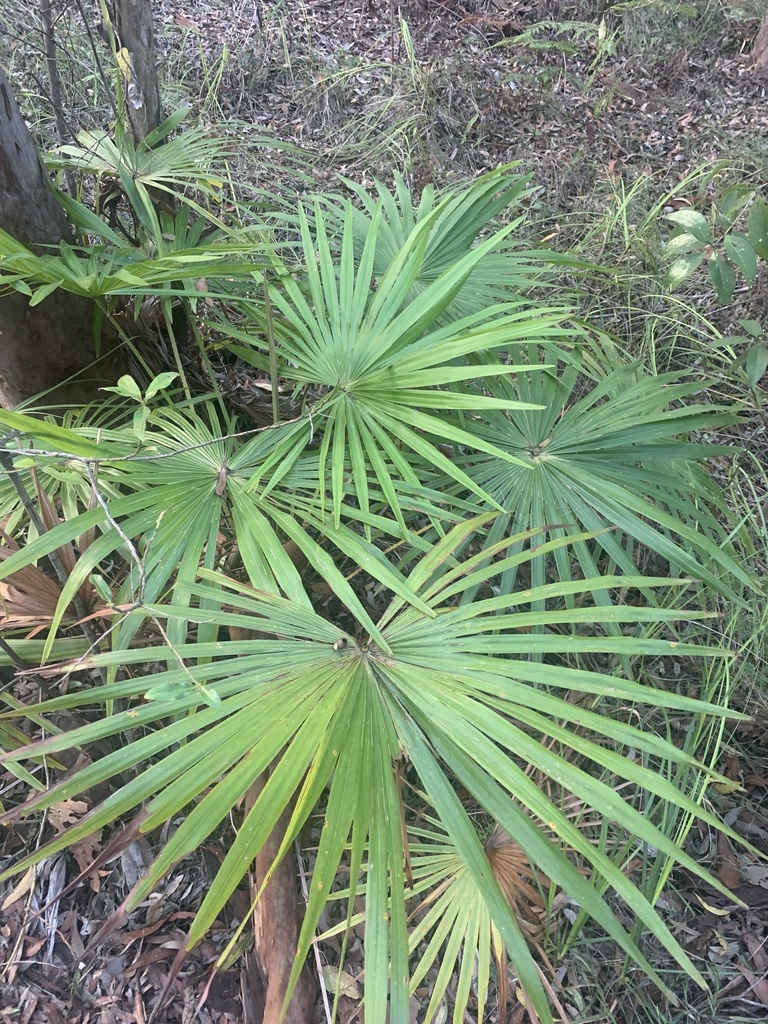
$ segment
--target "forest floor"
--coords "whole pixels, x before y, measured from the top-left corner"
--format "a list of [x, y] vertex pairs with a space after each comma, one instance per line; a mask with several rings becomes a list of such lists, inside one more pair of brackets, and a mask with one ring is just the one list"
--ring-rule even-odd
[[[401, 172], [411, 187], [454, 184], [513, 160], [532, 173], [536, 191], [529, 203], [536, 240], [609, 266], [637, 266], [663, 274], [664, 212], [687, 207], [705, 212], [731, 187], [764, 185], [768, 163], [768, 84], [752, 76], [748, 53], [761, 16], [760, 4], [699, 0], [689, 4], [641, 0], [616, 5], [550, 0], [411, 0], [401, 5], [375, 0], [154, 0], [166, 110], [187, 101], [206, 120], [236, 119], [244, 155], [237, 173], [253, 185], [279, 172], [280, 152], [252, 161], [247, 137], [267, 131], [313, 155], [305, 170], [325, 185], [338, 173], [365, 184]], [[144, 869], [146, 850], [139, 842], [73, 892], [63, 889], [93, 857], [93, 845], [47, 860], [36, 875], [29, 872], [0, 898], [0, 935], [7, 957], [0, 979], [0, 1020], [5, 1024], [144, 1024], [148, 1021], [257, 1024], [250, 1015], [241, 959], [215, 975], [211, 968], [249, 904], [246, 894], [236, 892], [218, 929], [192, 953], [166, 994], [164, 985], [190, 919], [222, 857], [225, 836], [204, 846], [202, 859], [184, 862], [124, 923], [96, 958], [83, 960], [88, 938], [118, 905]], [[768, 867], [710, 834], [692, 833], [688, 846], [746, 905], [746, 910], [682, 876], [661, 897], [684, 945], [712, 986], [709, 994], [678, 987], [683, 1005], [673, 1012], [658, 1005], [651, 989], [629, 981], [612, 951], [586, 942], [558, 967], [553, 981], [573, 1023], [708, 1024], [768, 1020]], [[735, 782], [733, 791], [713, 794], [714, 805], [730, 825], [768, 855], [768, 687], [768, 667], [759, 657], [749, 673], [758, 689], [743, 700], [754, 715], [724, 745], [719, 769]], [[721, 395], [741, 399], [752, 414], [724, 440], [734, 449], [734, 462], [721, 467], [762, 538], [755, 560], [765, 568], [768, 448], [764, 386], [746, 393], [725, 373], [719, 375]], [[84, 30], [75, 6], [61, 9], [59, 29], [69, 116], [77, 127], [93, 127], [104, 86], [79, 54]], [[754, 287], [739, 286], [730, 305], [722, 309], [704, 273], [689, 282], [685, 297], [725, 335], [738, 331], [739, 318], [768, 322], [768, 277], [764, 267]], [[12, 19], [0, 51], [17, 94], [43, 136], [50, 131], [44, 80], [29, 78], [30, 7]], [[364, 1020], [351, 975], [340, 1007], [342, 1024]], [[2, 858], [17, 854], [24, 838], [10, 829], [2, 838]], [[62, 830], [86, 810], [74, 800], [53, 825]], [[699, 352], [686, 355], [717, 376], [723, 365]], [[526, 1010], [516, 1004], [507, 1019], [523, 1024]], [[421, 1024], [419, 992], [413, 999], [412, 1024]], [[315, 1020], [327, 1019], [320, 998]]]

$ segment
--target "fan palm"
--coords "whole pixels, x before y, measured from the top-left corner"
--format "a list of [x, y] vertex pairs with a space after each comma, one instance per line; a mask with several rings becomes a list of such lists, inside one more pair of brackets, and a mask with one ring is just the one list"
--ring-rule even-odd
[[[131, 814], [119, 843], [182, 816], [179, 826], [129, 898], [135, 907], [175, 862], [198, 849], [267, 769], [269, 776], [243, 821], [189, 932], [190, 945], [205, 935], [287, 807], [291, 811], [280, 857], [317, 813], [321, 824], [295, 980], [343, 862], [348, 870], [347, 922], [365, 899], [365, 1016], [373, 1024], [407, 1019], [410, 988], [440, 951], [469, 965], [477, 949], [486, 979], [491, 948], [506, 948], [534, 1014], [549, 1016], [545, 987], [505, 884], [456, 790], [460, 785], [551, 883], [568, 894], [660, 985], [652, 967], [609, 903], [609, 888], [695, 981], [702, 978], [622, 863], [575, 824], [548, 786], [616, 824], [640, 850], [652, 848], [701, 877], [705, 873], [663, 826], [663, 809], [717, 824], [688, 783], [670, 781], [667, 765], [707, 775], [692, 754], [624, 720], [623, 704], [723, 717], [725, 708], [641, 684], [644, 656], [723, 658], [722, 652], [678, 642], [672, 624], [699, 616], [661, 607], [652, 594], [690, 582], [638, 573], [631, 545], [653, 545], [669, 563], [722, 589], [718, 572], [747, 577], [720, 548], [716, 495], [694, 461], [711, 450], [681, 443], [678, 434], [726, 418], [712, 409], [668, 409], [688, 391], [670, 378], [648, 383], [628, 368], [607, 376], [586, 398], [576, 398], [578, 355], [561, 356], [586, 338], [564, 310], [498, 294], [486, 269], [521, 270], [507, 243], [513, 223], [470, 245], [523, 186], [501, 172], [451, 201], [426, 201], [411, 216], [404, 192], [355, 205], [316, 202], [297, 216], [299, 266], [273, 246], [236, 260], [202, 245], [179, 249], [145, 209], [147, 236], [159, 229], [156, 252], [124, 254], [108, 231], [86, 262], [72, 251], [41, 258], [16, 248], [2, 268], [10, 285], [79, 288], [87, 294], [170, 294], [173, 280], [192, 295], [194, 273], [209, 273], [221, 282], [215, 296], [240, 312], [222, 344], [257, 367], [271, 390], [291, 393], [292, 416], [244, 430], [207, 398], [149, 409], [139, 434], [129, 425], [68, 427], [0, 409], [15, 470], [58, 483], [66, 519], [2, 561], [1, 581], [88, 535], [59, 598], [46, 642], [12, 641], [27, 657], [68, 659], [60, 674], [98, 670], [100, 681], [23, 710], [37, 721], [86, 703], [106, 710], [96, 720], [3, 755], [14, 766], [69, 748], [99, 744], [101, 757], [5, 814], [9, 821], [112, 780], [115, 788], [79, 824], [13, 867], [15, 871]], [[393, 762], [402, 763], [435, 822], [422, 847], [451, 846], [441, 865], [417, 865], [412, 884], [437, 886], [436, 911], [421, 930], [429, 956], [408, 944], [408, 829]], [[73, 596], [90, 580], [107, 600], [114, 620], [96, 648], [58, 633]], [[649, 793], [660, 813], [643, 816], [629, 796]], [[462, 966], [455, 1019], [460, 1020], [471, 974]], [[647, 604], [622, 605], [617, 590], [637, 591]]]
[[[417, 204], [402, 177], [396, 173], [393, 190], [378, 180], [374, 182], [375, 195], [345, 177], [341, 179], [359, 201], [352, 209], [351, 223], [356, 255], [360, 256], [367, 245], [374, 219], [381, 219], [375, 241], [372, 270], [375, 280], [381, 279], [409, 237], [424, 220], [431, 223], [419, 270], [411, 285], [410, 299], [423, 292], [478, 244], [503, 214], [504, 226], [511, 232], [521, 225], [524, 216], [516, 213], [535, 192], [529, 177], [515, 173], [516, 164], [511, 164], [484, 175], [469, 187], [439, 199], [432, 185], [426, 185]], [[525, 249], [517, 238], [509, 233], [497, 237], [495, 244], [487, 250], [441, 315], [441, 323], [480, 313], [514, 297], [526, 296], [534, 286], [542, 287], [556, 258], [555, 253]], [[323, 205], [327, 218], [341, 239], [348, 207], [335, 197], [324, 197]]]
[[[461, 385], [517, 372], [521, 368], [485, 358], [489, 350], [510, 350], [523, 341], [536, 343], [567, 336], [564, 310], [503, 301], [440, 327], [441, 316], [489, 253], [493, 252], [515, 226], [507, 226], [447, 267], [421, 289], [413, 289], [422, 274], [434, 227], [441, 228], [446, 211], [439, 206], [414, 226], [380, 280], [375, 269], [384, 208], [379, 204], [369, 226], [363, 250], [357, 260], [353, 205], [346, 203], [338, 260], [319, 201], [315, 204], [312, 225], [302, 210], [299, 219], [306, 288], [287, 265], [274, 265], [279, 280], [267, 291], [276, 317], [265, 320], [263, 306], [249, 308], [259, 336], [238, 330], [236, 352], [266, 372], [270, 367], [264, 337], [273, 339], [282, 380], [302, 391], [311, 413], [313, 434], [320, 438], [318, 471], [321, 507], [329, 491], [335, 524], [340, 522], [345, 475], [349, 473], [358, 507], [366, 514], [371, 509], [367, 478], [371, 470], [402, 531], [407, 527], [396, 484], [420, 485], [438, 467], [467, 491], [489, 497], [441, 448], [447, 441], [512, 462], [520, 461], [443, 413], [450, 410], [476, 411], [525, 407], [517, 399], [488, 397], [480, 388]], [[261, 482], [268, 469], [284, 473], [298, 454], [294, 446], [279, 446], [254, 483]], [[471, 365], [467, 357], [480, 355]]]
[[[475, 481], [508, 512], [496, 520], [487, 538], [490, 545], [506, 533], [515, 534], [544, 523], [563, 524], [563, 530], [597, 532], [593, 543], [577, 542], [571, 555], [561, 550], [556, 559], [557, 578], [565, 581], [573, 576], [572, 554], [584, 578], [599, 577], [602, 556], [609, 558], [607, 571], [634, 573], [644, 553], [651, 553], [671, 575], [686, 574], [739, 601], [734, 587], [751, 586], [751, 576], [730, 550], [726, 538], [731, 516], [723, 496], [706, 472], [702, 460], [724, 453], [716, 444], [689, 439], [699, 431], [714, 431], [734, 422], [738, 414], [689, 400], [701, 391], [701, 384], [676, 371], [650, 377], [635, 364], [619, 365], [594, 382], [580, 374], [580, 358], [558, 356], [550, 347], [547, 351], [552, 368], [537, 365], [537, 353], [529, 350], [530, 369], [511, 380], [489, 380], [488, 389], [495, 398], [528, 403], [528, 409], [491, 410], [472, 426], [475, 433], [515, 458], [515, 463], [484, 452], [456, 460], [463, 469], [470, 460]], [[546, 578], [547, 566], [541, 558], [532, 564], [533, 583], [540, 586]], [[506, 577], [501, 587], [511, 586], [511, 577]]]
[[[269, 781], [241, 826], [190, 930], [190, 945], [203, 937], [286, 806], [293, 808], [282, 854], [319, 804], [323, 823], [295, 971], [301, 967], [343, 856], [349, 857], [350, 915], [363, 873], [366, 910], [366, 1006], [369, 1020], [384, 1022], [388, 1002], [394, 1019], [408, 1019], [409, 965], [403, 835], [392, 760], [404, 753], [472, 885], [497, 928], [536, 1013], [547, 1019], [547, 1000], [524, 934], [493, 874], [477, 833], [454, 789], [454, 778], [519, 843], [529, 860], [572, 897], [655, 979], [653, 969], [594, 884], [572, 865], [569, 850], [612, 888], [694, 980], [702, 979], [649, 902], [602, 849], [593, 845], [527, 774], [529, 764], [583, 801], [701, 877], [705, 870], [615, 790], [557, 752], [557, 744], [578, 751], [583, 761], [607, 766], [623, 780], [713, 824], [713, 817], [659, 772], [622, 755], [616, 743], [647, 753], [650, 760], [695, 766], [694, 759], [668, 742], [567, 698], [573, 693], [590, 694], [598, 701], [625, 701], [718, 715], [723, 709], [598, 672], [573, 669], [558, 663], [559, 654], [596, 651], [633, 657], [669, 653], [712, 656], [718, 652], [659, 640], [605, 637], [594, 632], [603, 622], [665, 622], [679, 614], [656, 608], [563, 608], [557, 598], [564, 593], [588, 593], [596, 584], [554, 584], [461, 605], [461, 594], [489, 578], [481, 556], [449, 569], [450, 559], [483, 523], [470, 521], [456, 527], [416, 563], [407, 580], [408, 595], [394, 596], [372, 633], [361, 618], [338, 625], [316, 614], [307, 596], [287, 598], [253, 590], [204, 570], [202, 583], [176, 582], [188, 606], [148, 604], [123, 612], [124, 622], [150, 615], [172, 636], [176, 618], [199, 623], [200, 638], [172, 645], [170, 667], [156, 669], [170, 655], [166, 646], [107, 652], [78, 659], [64, 671], [143, 665], [149, 672], [90, 690], [89, 703], [129, 701], [129, 709], [5, 755], [12, 762], [132, 732], [123, 745], [4, 816], [8, 820], [67, 798], [135, 767], [135, 776], [60, 838], [13, 867], [14, 872], [135, 810], [129, 834], [151, 830], [186, 808], [184, 819], [129, 898], [132, 907], [148, 894], [167, 870], [209, 836], [268, 765], [273, 765]], [[590, 636], [531, 635], [521, 630], [553, 621], [574, 625], [593, 623]], [[221, 642], [210, 631], [231, 625], [257, 631], [261, 639]], [[82, 694], [67, 694], [30, 709], [42, 716], [82, 703]], [[497, 545], [497, 575], [531, 554], [510, 554], [517, 537]], [[542, 551], [553, 553], [568, 542], [542, 539]], [[666, 581], [647, 579], [624, 581], [647, 589]], [[551, 659], [543, 664], [530, 659], [534, 650]]]

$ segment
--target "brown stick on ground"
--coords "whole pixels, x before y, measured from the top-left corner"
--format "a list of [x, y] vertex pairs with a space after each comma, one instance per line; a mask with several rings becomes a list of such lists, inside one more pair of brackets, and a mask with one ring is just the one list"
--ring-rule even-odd
[[[277, 868], [254, 910], [254, 950], [246, 956], [247, 982], [251, 1005], [245, 1019], [264, 1024], [309, 1024], [316, 994], [316, 984], [308, 964], [303, 968], [285, 1013], [280, 1017], [296, 952], [303, 908], [299, 896], [296, 867], [290, 851]], [[257, 857], [251, 885], [254, 896], [276, 857], [290, 820], [290, 808], [286, 808]], [[247, 814], [266, 784], [268, 773], [264, 773], [252, 786], [246, 801]]]

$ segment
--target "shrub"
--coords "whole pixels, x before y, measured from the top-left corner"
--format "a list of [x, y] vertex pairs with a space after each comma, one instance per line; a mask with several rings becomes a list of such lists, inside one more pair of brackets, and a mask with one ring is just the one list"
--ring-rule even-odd
[[[22, 711], [33, 722], [88, 708], [87, 721], [4, 754], [15, 769], [70, 748], [98, 745], [102, 756], [4, 813], [8, 822], [110, 782], [110, 793], [69, 830], [12, 866], [14, 873], [106, 825], [117, 827], [116, 847], [172, 821], [177, 825], [127, 902], [134, 908], [173, 865], [199, 848], [259, 780], [263, 782], [189, 930], [190, 947], [209, 929], [287, 808], [280, 860], [306, 825], [317, 844], [294, 981], [329, 899], [345, 901], [348, 928], [359, 896], [365, 901], [365, 993], [367, 1021], [407, 1020], [409, 994], [439, 960], [429, 1013], [435, 1012], [459, 963], [454, 1018], [461, 1021], [473, 984], [482, 1013], [494, 959], [510, 957], [532, 1015], [549, 1019], [546, 980], [532, 953], [534, 923], [524, 905], [540, 890], [563, 891], [665, 990], [641, 946], [615, 913], [614, 895], [697, 983], [704, 981], [627, 867], [640, 851], [706, 876], [683, 846], [685, 820], [719, 823], [700, 801], [706, 769], [696, 754], [629, 722], [634, 706], [722, 718], [726, 706], [648, 685], [643, 659], [671, 655], [725, 662], [725, 653], [676, 632], [712, 612], [674, 608], [670, 595], [700, 580], [699, 597], [734, 592], [749, 579], [725, 547], [724, 502], [700, 465], [712, 450], [685, 435], [728, 419], [728, 412], [687, 403], [692, 387], [679, 377], [650, 378], [633, 365], [600, 365], [589, 333], [569, 311], [535, 298], [545, 270], [541, 253], [514, 253], [508, 240], [517, 220], [493, 231], [491, 220], [524, 195], [524, 183], [504, 168], [455, 195], [410, 209], [402, 184], [358, 201], [322, 196], [277, 223], [281, 245], [216, 249], [197, 236], [194, 247], [173, 250], [133, 256], [120, 242], [124, 271], [92, 275], [89, 260], [115, 264], [116, 236], [76, 257], [19, 258], [4, 267], [18, 287], [52, 282], [50, 258], [68, 263], [56, 283], [67, 288], [87, 273], [91, 294], [174, 297], [194, 316], [201, 265], [211, 277], [206, 338], [230, 359], [244, 359], [265, 395], [266, 423], [242, 426], [215, 395], [170, 391], [170, 373], [145, 389], [125, 378], [90, 426], [86, 415], [74, 425], [0, 411], [12, 473], [3, 490], [3, 515], [26, 543], [2, 562], [0, 578], [9, 581], [65, 549], [71, 556], [46, 640], [6, 640], [6, 655], [56, 666], [63, 690]], [[61, 634], [72, 604], [89, 586], [91, 641]], [[473, 819], [479, 807], [498, 828], [485, 847]], [[406, 899], [417, 894], [427, 900], [410, 938]], [[638, 552], [651, 548], [659, 557], [656, 574], [641, 574]], [[513, 885], [509, 863], [528, 879]]]

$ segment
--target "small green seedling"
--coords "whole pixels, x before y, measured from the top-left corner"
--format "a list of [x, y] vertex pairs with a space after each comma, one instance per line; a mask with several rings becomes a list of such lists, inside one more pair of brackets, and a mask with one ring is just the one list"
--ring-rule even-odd
[[100, 390], [112, 392], [135, 401], [140, 405], [134, 412], [133, 423], [133, 430], [140, 442], [144, 440], [146, 432], [146, 426], [150, 416], [149, 403], [156, 394], [169, 386], [179, 374], [175, 372], [165, 372], [160, 374], [151, 381], [143, 395], [136, 381], [129, 375], [125, 375], [120, 378], [116, 386], [109, 386], [101, 388]]
[[[713, 205], [709, 219], [700, 212], [690, 208], [678, 210], [667, 216], [674, 226], [666, 248], [667, 256], [672, 259], [666, 277], [666, 287], [673, 291], [677, 289], [707, 260], [709, 276], [721, 304], [725, 305], [731, 301], [736, 287], [738, 270], [751, 289], [757, 277], [759, 259], [768, 260], [768, 203], [744, 186], [736, 186], [727, 191], [718, 205]], [[735, 229], [735, 224], [752, 199], [747, 219], [746, 233]]]

